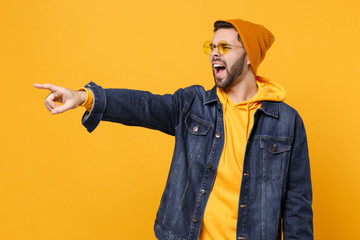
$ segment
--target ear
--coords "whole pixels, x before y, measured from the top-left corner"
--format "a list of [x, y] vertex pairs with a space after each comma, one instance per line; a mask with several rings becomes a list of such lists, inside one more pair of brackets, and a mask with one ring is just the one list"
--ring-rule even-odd
[[248, 55], [246, 55], [245, 60], [247, 65], [250, 66], [251, 65]]

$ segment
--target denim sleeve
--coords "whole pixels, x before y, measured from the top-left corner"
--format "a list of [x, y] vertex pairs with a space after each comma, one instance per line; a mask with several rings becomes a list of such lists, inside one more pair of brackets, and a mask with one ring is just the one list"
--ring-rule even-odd
[[283, 220], [283, 226], [284, 240], [293, 240], [297, 239], [308, 240], [313, 240], [313, 223], [312, 200], [312, 192], [310, 167], [306, 134], [303, 122], [299, 115], [296, 124], [295, 134], [289, 168], [289, 174], [286, 198], [284, 203]]
[[189, 92], [183, 89], [180, 89], [173, 94], [158, 95], [143, 91], [124, 89], [104, 89], [92, 82], [91, 82], [84, 86], [92, 91], [94, 98], [93, 106], [91, 112], [86, 112], [83, 117], [82, 123], [90, 133], [97, 127], [97, 126], [101, 120], [120, 123], [131, 126], [140, 126], [161, 131], [174, 136], [175, 130], [183, 111], [190, 96]]

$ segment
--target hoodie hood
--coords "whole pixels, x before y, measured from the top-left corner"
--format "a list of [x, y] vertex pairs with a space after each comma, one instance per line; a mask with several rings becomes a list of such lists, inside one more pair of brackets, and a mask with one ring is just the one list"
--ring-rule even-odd
[[244, 102], [243, 103], [251, 102], [268, 101], [276, 101], [280, 102], [285, 100], [287, 95], [285, 89], [279, 84], [268, 79], [263, 77], [257, 76], [256, 79], [256, 83], [258, 87], [258, 91], [256, 95], [251, 99]]
[[245, 110], [245, 109], [250, 110], [258, 108], [262, 101], [276, 101], [280, 102], [285, 100], [287, 95], [285, 89], [279, 84], [268, 79], [263, 77], [257, 76], [256, 78], [256, 82], [258, 90], [254, 97], [250, 99], [237, 104], [234, 103], [228, 96], [223, 89], [218, 88], [218, 96], [221, 102], [226, 104], [230, 104], [232, 107]]

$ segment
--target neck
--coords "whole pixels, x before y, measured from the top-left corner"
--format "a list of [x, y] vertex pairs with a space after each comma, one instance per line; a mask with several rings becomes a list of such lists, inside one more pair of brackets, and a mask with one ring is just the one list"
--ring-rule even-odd
[[241, 102], [246, 101], [250, 99], [256, 95], [257, 91], [257, 87], [255, 77], [252, 71], [247, 71], [244, 76], [239, 76], [239, 78], [235, 80], [233, 84], [229, 87], [225, 89], [224, 89], [227, 94], [234, 103], [237, 104]]

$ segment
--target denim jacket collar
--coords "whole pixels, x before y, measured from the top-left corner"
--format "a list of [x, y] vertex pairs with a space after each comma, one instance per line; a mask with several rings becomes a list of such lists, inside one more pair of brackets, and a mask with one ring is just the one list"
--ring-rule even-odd
[[278, 118], [279, 113], [279, 109], [278, 102], [270, 101], [263, 101], [262, 105], [260, 109], [262, 111], [266, 114], [273, 117]]
[[208, 93], [208, 94], [204, 100], [203, 106], [204, 105], [209, 104], [216, 101], [217, 103], [219, 100], [217, 94], [217, 88], [215, 85]]

